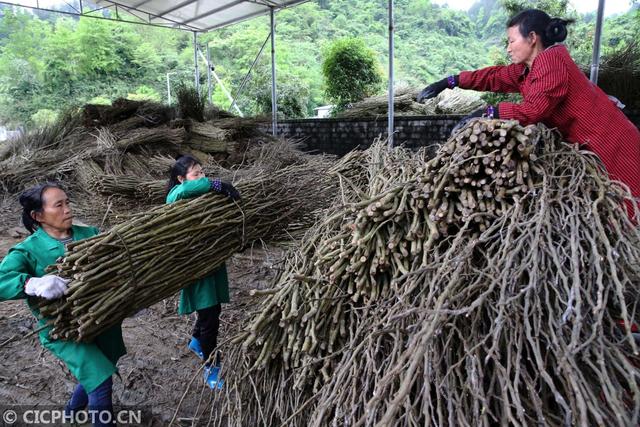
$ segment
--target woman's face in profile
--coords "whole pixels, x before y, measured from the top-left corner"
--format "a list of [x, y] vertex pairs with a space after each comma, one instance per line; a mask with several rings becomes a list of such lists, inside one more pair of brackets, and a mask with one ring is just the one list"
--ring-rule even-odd
[[43, 226], [62, 231], [71, 229], [73, 217], [68, 196], [63, 190], [53, 187], [49, 187], [44, 190], [42, 194], [42, 212], [32, 212], [33, 218]]
[[532, 62], [532, 56], [534, 51], [535, 39], [537, 38], [534, 33], [527, 37], [523, 37], [517, 25], [507, 28], [507, 53], [510, 57], [513, 64], [518, 64], [522, 63], [529, 64]]

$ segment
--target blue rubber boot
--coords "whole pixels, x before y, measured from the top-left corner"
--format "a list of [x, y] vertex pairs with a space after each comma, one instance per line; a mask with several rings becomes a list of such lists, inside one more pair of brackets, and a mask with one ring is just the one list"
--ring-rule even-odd
[[205, 383], [213, 390], [217, 390], [215, 389], [222, 390], [224, 383], [224, 379], [220, 378], [220, 374], [221, 368], [218, 366], [207, 366], [204, 370], [204, 377]]
[[197, 355], [200, 359], [204, 359], [203, 349], [202, 351], [201, 345], [198, 339], [192, 336], [191, 340], [188, 345], [188, 348]]

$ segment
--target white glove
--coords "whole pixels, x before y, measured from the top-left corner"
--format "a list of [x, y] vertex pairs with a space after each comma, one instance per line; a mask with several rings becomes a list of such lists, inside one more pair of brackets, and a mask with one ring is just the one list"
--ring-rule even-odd
[[39, 278], [33, 277], [28, 280], [25, 286], [25, 293], [28, 295], [41, 297], [47, 299], [57, 299], [64, 295], [67, 288], [68, 279], [65, 279], [55, 275], [46, 275]]

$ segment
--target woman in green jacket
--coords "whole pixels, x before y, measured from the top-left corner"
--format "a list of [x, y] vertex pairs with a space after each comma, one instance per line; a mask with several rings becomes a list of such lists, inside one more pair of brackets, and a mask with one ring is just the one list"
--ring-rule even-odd
[[[217, 346], [217, 339], [221, 309], [221, 303], [229, 303], [229, 292], [226, 265], [222, 264], [210, 275], [196, 282], [181, 290], [178, 314], [189, 314], [197, 311], [197, 318], [188, 347], [199, 357], [206, 361]], [[178, 200], [195, 197], [214, 191], [225, 195], [235, 200], [239, 200], [239, 193], [233, 186], [218, 179], [209, 179], [205, 177], [200, 163], [194, 158], [190, 156], [180, 156], [171, 169], [167, 190], [166, 203], [172, 203]], [[220, 361], [217, 353], [214, 366], [206, 365], [204, 374], [205, 382], [213, 389], [222, 387], [223, 381], [219, 377]]]
[[28, 189], [19, 198], [23, 208], [22, 222], [31, 235], [10, 249], [0, 264], [0, 301], [6, 300], [25, 299], [30, 309], [39, 322], [39, 326], [45, 328], [38, 333], [42, 345], [62, 360], [79, 383], [65, 409], [65, 415], [70, 421], [76, 412], [88, 406], [90, 419], [94, 426], [112, 425], [114, 421], [112, 403], [112, 375], [117, 371], [116, 364], [119, 358], [126, 353], [120, 325], [115, 325], [90, 343], [82, 343], [49, 339], [50, 327], [46, 327], [46, 319], [39, 314], [38, 303], [41, 299], [57, 299], [64, 295], [68, 280], [45, 272], [46, 267], [55, 263], [57, 258], [63, 256], [66, 243], [91, 237], [99, 233], [96, 228], [72, 225], [73, 218], [66, 193], [57, 183], [45, 183]]

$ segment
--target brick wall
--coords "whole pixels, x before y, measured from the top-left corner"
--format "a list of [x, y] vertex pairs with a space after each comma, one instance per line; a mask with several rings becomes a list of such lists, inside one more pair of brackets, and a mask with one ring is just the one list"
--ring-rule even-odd
[[[289, 120], [278, 123], [278, 134], [289, 138], [302, 140], [303, 146], [307, 151], [315, 151], [339, 155], [343, 155], [357, 147], [367, 147], [380, 135], [386, 138], [387, 130], [387, 117], [376, 118], [338, 119], [333, 118], [321, 119], [309, 119]], [[412, 148], [445, 142], [452, 129], [462, 116], [453, 115], [449, 116], [419, 116], [395, 117], [395, 143]]]
[[[278, 134], [288, 138], [301, 140], [305, 150], [339, 155], [343, 155], [357, 147], [367, 147], [380, 135], [386, 138], [387, 130], [387, 118], [382, 116], [377, 118], [319, 119], [307, 119], [289, 120], [278, 123]], [[410, 148], [416, 148], [432, 144], [440, 144], [446, 141], [452, 129], [462, 116], [458, 115], [439, 115], [437, 116], [403, 116], [395, 118], [395, 144], [401, 144]], [[633, 123], [640, 127], [640, 111], [625, 112]], [[264, 130], [270, 133], [271, 126], [265, 124]]]

